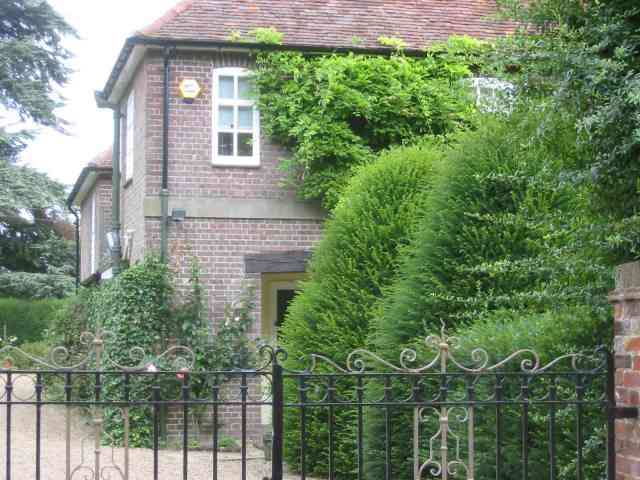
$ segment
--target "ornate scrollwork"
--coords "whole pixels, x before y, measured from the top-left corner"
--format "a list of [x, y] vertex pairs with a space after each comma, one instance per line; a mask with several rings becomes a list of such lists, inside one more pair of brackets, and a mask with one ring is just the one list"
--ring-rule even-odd
[[443, 324], [439, 335], [429, 335], [423, 341], [427, 348], [435, 351], [434, 356], [424, 364], [417, 365], [419, 356], [416, 349], [406, 348], [401, 351], [397, 365], [364, 348], [353, 350], [347, 357], [345, 366], [341, 366], [331, 359], [321, 354], [312, 354], [307, 357], [308, 368], [301, 371], [286, 371], [299, 374], [312, 374], [321, 363], [331, 367], [335, 372], [347, 374], [361, 374], [366, 372], [368, 365], [374, 364], [385, 368], [393, 372], [415, 374], [430, 372], [445, 373], [454, 368], [461, 372], [475, 374], [497, 372], [509, 364], [519, 360], [519, 369], [522, 374], [540, 374], [548, 371], [563, 362], [568, 361], [572, 371], [579, 373], [595, 372], [603, 369], [606, 364], [606, 351], [598, 351], [594, 354], [570, 353], [556, 358], [547, 364], [543, 364], [539, 355], [535, 350], [524, 348], [513, 352], [506, 357], [492, 364], [491, 357], [485, 348], [477, 347], [470, 352], [470, 365], [457, 359], [456, 352], [462, 347], [459, 338], [448, 335]]

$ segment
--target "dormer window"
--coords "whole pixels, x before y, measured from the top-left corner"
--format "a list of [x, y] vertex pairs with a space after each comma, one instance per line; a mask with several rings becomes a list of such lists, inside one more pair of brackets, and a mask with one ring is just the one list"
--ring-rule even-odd
[[242, 68], [222, 68], [214, 70], [213, 81], [213, 153], [212, 157], [214, 165], [235, 166], [260, 166], [260, 144], [259, 115], [252, 97], [253, 85], [250, 71]]

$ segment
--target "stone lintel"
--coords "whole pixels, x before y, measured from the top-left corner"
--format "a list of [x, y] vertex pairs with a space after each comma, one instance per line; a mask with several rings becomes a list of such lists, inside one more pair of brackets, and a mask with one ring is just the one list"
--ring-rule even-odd
[[307, 263], [311, 255], [310, 251], [299, 250], [297, 251], [271, 252], [245, 255], [245, 269], [246, 273], [300, 273], [305, 272]]

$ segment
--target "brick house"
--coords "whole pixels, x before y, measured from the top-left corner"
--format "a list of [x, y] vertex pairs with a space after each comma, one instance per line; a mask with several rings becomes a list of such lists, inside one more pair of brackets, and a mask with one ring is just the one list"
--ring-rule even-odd
[[[181, 279], [187, 279], [191, 257], [199, 260], [213, 325], [221, 320], [225, 306], [235, 299], [246, 281], [257, 287], [256, 335], [272, 336], [303, 273], [311, 250], [321, 238], [326, 213], [317, 205], [298, 201], [294, 191], [281, 186], [284, 175], [277, 166], [287, 152], [261, 134], [259, 113], [246, 93], [253, 52], [267, 47], [313, 53], [348, 52], [389, 54], [390, 49], [380, 46], [379, 36], [400, 37], [407, 43], [407, 55], [419, 55], [425, 46], [449, 36], [466, 34], [480, 38], [493, 38], [514, 30], [512, 25], [492, 22], [486, 18], [496, 9], [494, 0], [296, 0], [184, 0], [155, 22], [127, 39], [103, 90], [97, 93], [98, 106], [114, 110], [113, 169], [108, 169], [108, 152], [82, 171], [69, 200], [81, 208], [82, 281], [98, 273], [105, 277], [118, 270], [120, 257], [134, 264], [149, 252], [157, 252], [171, 264]], [[229, 39], [251, 38], [250, 31], [259, 27], [273, 27], [283, 34], [283, 44], [276, 47]], [[109, 231], [114, 247], [108, 257], [105, 240]], [[199, 95], [185, 99], [185, 90]]]

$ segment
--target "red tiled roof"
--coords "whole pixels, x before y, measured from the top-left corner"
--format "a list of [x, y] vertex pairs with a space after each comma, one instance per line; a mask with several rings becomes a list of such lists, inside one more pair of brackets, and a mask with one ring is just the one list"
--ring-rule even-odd
[[112, 167], [112, 147], [110, 147], [92, 159], [89, 163], [90, 166], [94, 166], [103, 168], [108, 168]]
[[444, 40], [449, 36], [466, 34], [474, 37], [490, 39], [513, 32], [515, 24], [507, 22], [496, 23], [488, 18], [496, 9], [496, 0], [183, 0], [160, 19], [138, 33], [144, 37], [180, 40], [229, 41], [232, 32], [240, 32], [245, 40], [253, 40], [248, 32], [258, 27], [273, 27], [284, 34], [283, 43], [290, 46], [345, 47], [381, 48], [378, 40], [379, 36], [398, 37], [404, 40], [410, 49], [420, 49], [435, 41]]

